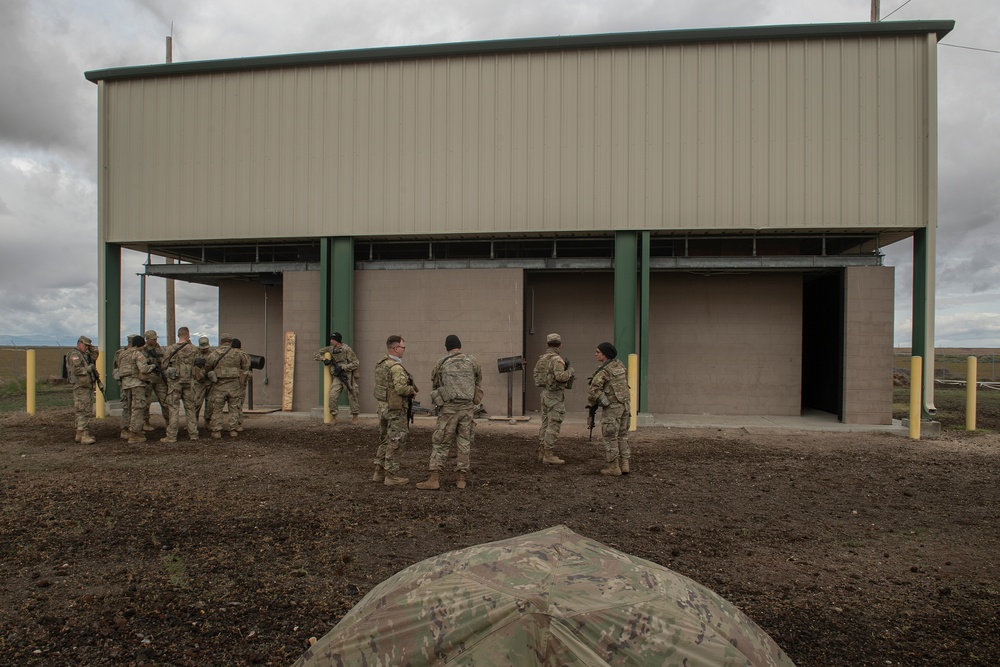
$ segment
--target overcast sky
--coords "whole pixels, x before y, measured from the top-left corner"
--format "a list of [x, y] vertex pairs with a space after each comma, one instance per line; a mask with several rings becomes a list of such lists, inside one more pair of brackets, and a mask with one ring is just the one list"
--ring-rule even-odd
[[[493, 0], [390, 0], [381, 2], [324, 0], [0, 0], [0, 225], [0, 345], [26, 341], [72, 344], [80, 334], [97, 335], [96, 115], [97, 87], [82, 76], [87, 70], [165, 62], [165, 37], [173, 31], [173, 62], [373, 47], [541, 36], [739, 26], [868, 21], [871, 0]], [[881, 0], [881, 16], [888, 21], [954, 19], [957, 25], [939, 47], [939, 216], [937, 272], [936, 346], [943, 347], [1000, 347], [1000, 84], [1000, 8], [996, 0]], [[177, 282], [177, 324], [217, 337], [217, 293], [215, 289]], [[911, 242], [905, 241], [886, 248], [887, 263], [896, 267], [895, 341], [900, 347], [911, 344]], [[139, 320], [139, 278], [145, 256], [126, 251], [123, 266], [122, 320], [128, 332], [137, 331]], [[147, 280], [146, 325], [163, 333], [165, 290], [162, 279]]]

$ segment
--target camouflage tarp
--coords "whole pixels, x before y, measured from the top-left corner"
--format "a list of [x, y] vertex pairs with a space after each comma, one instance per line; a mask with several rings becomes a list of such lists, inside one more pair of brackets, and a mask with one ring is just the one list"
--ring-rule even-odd
[[295, 666], [381, 666], [460, 665], [473, 667], [555, 666], [794, 666], [791, 660], [751, 619], [712, 591], [662, 566], [629, 555], [582, 536], [561, 525], [535, 533], [449, 552], [408, 567], [375, 587], [330, 631], [296, 661]]

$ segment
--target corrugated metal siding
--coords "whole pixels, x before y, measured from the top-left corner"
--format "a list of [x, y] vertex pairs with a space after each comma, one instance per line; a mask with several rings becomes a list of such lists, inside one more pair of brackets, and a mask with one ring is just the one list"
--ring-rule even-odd
[[107, 83], [109, 178], [107, 240], [115, 242], [287, 237], [602, 231], [609, 229], [683, 230], [889, 228], [925, 226], [928, 218], [923, 192], [929, 187], [928, 142], [935, 139], [927, 84], [930, 40], [920, 36], [695, 44], [373, 62], [118, 81]]

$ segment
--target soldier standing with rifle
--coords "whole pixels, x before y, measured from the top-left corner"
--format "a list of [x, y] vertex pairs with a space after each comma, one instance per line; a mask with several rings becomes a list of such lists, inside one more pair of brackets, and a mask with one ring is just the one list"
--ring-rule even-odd
[[166, 396], [169, 415], [165, 437], [160, 440], [164, 443], [176, 443], [179, 426], [180, 407], [183, 403], [189, 441], [198, 440], [197, 410], [192, 375], [195, 359], [200, 356], [196, 348], [191, 344], [189, 328], [181, 326], [177, 332], [177, 342], [167, 347], [164, 353], [163, 364], [166, 368], [165, 373], [168, 387]]
[[554, 454], [554, 446], [558, 438], [565, 413], [565, 389], [571, 389], [575, 376], [575, 372], [568, 361], [560, 355], [562, 341], [559, 334], [553, 333], [547, 335], [547, 350], [537, 361], [533, 371], [533, 378], [536, 385], [542, 388], [541, 395], [541, 425], [539, 433], [538, 459], [544, 464], [560, 465], [566, 462]]
[[69, 380], [73, 386], [73, 391], [76, 433], [74, 440], [82, 444], [92, 444], [97, 441], [89, 432], [89, 423], [93, 416], [95, 388], [99, 388], [103, 393], [103, 386], [95, 366], [98, 356], [98, 347], [93, 345], [91, 338], [84, 336], [80, 336], [75, 348], [66, 356], [66, 364]]
[[129, 406], [130, 413], [127, 419], [123, 415], [123, 419], [128, 425], [129, 431], [128, 444], [137, 444], [146, 442], [146, 438], [143, 430], [147, 383], [155, 369], [143, 352], [145, 341], [142, 336], [136, 335], [131, 342], [131, 346], [122, 353], [119, 362], [119, 371], [125, 404]]
[[[129, 437], [130, 405], [128, 401], [128, 394], [122, 391], [121, 401], [122, 405], [120, 438], [126, 441]], [[113, 358], [112, 375], [116, 381], [121, 381], [120, 369], [121, 363], [121, 359], [124, 353], [132, 348], [132, 341], [137, 334], [129, 334], [126, 338], [126, 346], [117, 350]]]
[[473, 357], [462, 353], [460, 338], [452, 333], [446, 337], [445, 346], [448, 354], [439, 361], [432, 372], [432, 384], [431, 401], [439, 408], [436, 427], [432, 437], [432, 449], [429, 465], [429, 479], [416, 484], [417, 489], [440, 489], [439, 475], [453, 444], [457, 447], [456, 471], [457, 475], [456, 486], [463, 490], [466, 486], [470, 463], [475, 424], [474, 417], [475, 406], [482, 401], [482, 371], [479, 362]]
[[386, 486], [405, 485], [409, 479], [399, 476], [399, 456], [405, 447], [409, 428], [409, 420], [412, 413], [412, 401], [418, 390], [411, 376], [402, 365], [402, 358], [407, 345], [400, 335], [390, 335], [386, 341], [387, 354], [375, 367], [374, 396], [378, 403], [379, 441], [375, 461], [375, 472], [371, 481], [382, 481]]
[[160, 403], [162, 416], [165, 422], [169, 423], [169, 409], [167, 401], [167, 381], [162, 364], [163, 354], [163, 348], [157, 343], [157, 332], [153, 330], [148, 330], [144, 333], [145, 343], [142, 349], [149, 363], [153, 366], [152, 379], [148, 382], [144, 413], [144, 423], [142, 427], [144, 431], [152, 431], [153, 427], [150, 422], [150, 406], [154, 397]]
[[209, 394], [212, 412], [211, 421], [211, 437], [219, 440], [222, 436], [223, 409], [228, 402], [229, 408], [229, 433], [232, 438], [237, 436], [236, 409], [241, 391], [240, 376], [249, 370], [249, 359], [231, 347], [233, 336], [224, 333], [220, 337], [220, 347], [210, 354], [205, 365], [206, 373], [211, 383]]
[[[329, 394], [329, 407], [332, 417], [332, 424], [336, 424], [339, 411], [338, 400], [345, 389], [347, 393], [352, 417], [351, 424], [358, 424], [360, 410], [358, 398], [359, 360], [352, 348], [342, 342], [342, 333], [334, 332], [329, 335], [330, 345], [319, 350], [313, 358], [317, 361], [322, 361], [328, 368], [332, 378]], [[330, 358], [325, 357], [326, 353], [330, 354]]]
[[199, 356], [194, 359], [192, 373], [192, 380], [195, 404], [195, 422], [201, 416], [203, 407], [206, 427], [211, 423], [211, 405], [207, 402], [208, 390], [211, 384], [207, 378], [205, 366], [208, 357], [212, 352], [209, 337], [203, 336], [199, 338], [198, 347]]
[[617, 358], [617, 351], [614, 345], [608, 342], [602, 342], [596, 347], [595, 358], [602, 364], [595, 372], [589, 386], [588, 395], [588, 408], [591, 412], [591, 421], [598, 407], [602, 407], [602, 433], [605, 452], [605, 467], [600, 471], [600, 475], [617, 476], [630, 473], [630, 450], [628, 440], [630, 421], [630, 396], [626, 366]]

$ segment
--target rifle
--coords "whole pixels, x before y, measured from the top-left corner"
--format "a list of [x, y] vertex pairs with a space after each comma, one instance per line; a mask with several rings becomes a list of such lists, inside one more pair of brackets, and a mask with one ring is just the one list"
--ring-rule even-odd
[[151, 348], [143, 347], [143, 353], [149, 362], [153, 365], [154, 369], [160, 376], [165, 385], [169, 383], [162, 369], [161, 361], [159, 355]]
[[88, 371], [90, 378], [93, 383], [98, 389], [106, 401], [107, 399], [104, 386], [100, 378], [99, 372], [97, 371], [96, 366], [90, 365], [90, 366], [94, 367], [92, 371]]
[[587, 425], [589, 429], [589, 436], [588, 441], [592, 441], [592, 434], [596, 424], [596, 413], [598, 408], [598, 404], [596, 402], [593, 406], [588, 406], [588, 412]]
[[412, 395], [407, 398], [407, 423], [412, 424], [414, 419], [413, 412], [413, 399]]

